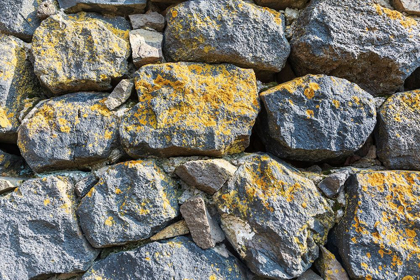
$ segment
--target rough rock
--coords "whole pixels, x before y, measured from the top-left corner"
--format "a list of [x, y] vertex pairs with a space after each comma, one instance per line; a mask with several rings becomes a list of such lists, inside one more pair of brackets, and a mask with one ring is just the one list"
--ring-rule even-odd
[[309, 269], [299, 277], [298, 276], [297, 280], [325, 280], [322, 278], [318, 275], [313, 271], [313, 270]]
[[148, 12], [145, 14], [135, 14], [129, 15], [129, 18], [133, 29], [140, 29], [151, 28], [159, 32], [163, 32], [165, 25], [165, 20], [164, 16], [156, 12]]
[[178, 237], [165, 242], [154, 242], [146, 245], [135, 250], [116, 253], [109, 256], [106, 259], [96, 262], [88, 272], [83, 276], [82, 280], [111, 279], [116, 279], [127, 280], [135, 278], [140, 278], [145, 280], [172, 279], [176, 280], [191, 279], [219, 279], [242, 280], [246, 279], [237, 260], [232, 256], [225, 257], [221, 255], [214, 249], [202, 250], [190, 240], [185, 237]]
[[376, 121], [376, 112], [373, 97], [356, 85], [344, 79], [323, 75], [306, 75], [263, 92], [260, 96], [266, 109], [261, 119], [261, 125], [260, 136], [265, 143], [267, 151], [277, 156], [296, 160], [317, 162], [323, 160], [347, 156], [361, 148], [375, 127]]
[[213, 194], [218, 191], [229, 178], [232, 177], [237, 168], [224, 159], [210, 159], [208, 160], [202, 160], [190, 161], [177, 167], [175, 171], [178, 176], [187, 184], [203, 191], [209, 194]]
[[130, 97], [132, 92], [134, 88], [134, 82], [131, 80], [123, 79], [125, 80], [120, 81], [109, 96], [107, 98], [104, 103], [106, 107], [110, 110], [113, 110], [125, 103]]
[[61, 9], [63, 9], [68, 13], [75, 13], [80, 11], [95, 12], [107, 14], [123, 15], [127, 15], [133, 13], [143, 13], [145, 8], [146, 8], [147, 0], [89, 0], [58, 0]]
[[254, 2], [258, 5], [259, 5], [271, 8], [277, 10], [284, 10], [287, 8], [291, 8], [300, 9], [304, 8], [308, 1], [309, 0], [254, 0]]
[[18, 178], [4, 177], [0, 177], [0, 194], [13, 190], [20, 186], [27, 178]]
[[11, 154], [5, 152], [0, 149], [0, 176], [13, 177], [18, 177], [24, 175], [28, 175], [32, 172], [31, 171], [25, 162], [23, 158], [17, 155]]
[[405, 12], [409, 14], [420, 15], [420, 2], [416, 0], [393, 0], [393, 4], [396, 9], [402, 12]]
[[[351, 0], [316, 0], [310, 2], [307, 8], [301, 13], [296, 25], [291, 43], [292, 49], [291, 60], [295, 70], [299, 76], [311, 73], [317, 74], [321, 73], [343, 78], [355, 83], [372, 94], [389, 94], [393, 93], [403, 86], [405, 80], [416, 68], [420, 67], [420, 25], [414, 19], [407, 17], [400, 13], [383, 7], [370, 0], [363, 1]], [[354, 20], [358, 18], [363, 18], [363, 20]]]
[[67, 15], [60, 13], [45, 19], [34, 34], [32, 45], [35, 62], [34, 66], [36, 74], [43, 84], [55, 95], [79, 91], [103, 91], [111, 89], [111, 81], [128, 73], [128, 64], [127, 60], [130, 54], [130, 48], [128, 40], [130, 25], [123, 17], [103, 17], [96, 14], [81, 13], [74, 15]]
[[190, 232], [185, 220], [182, 220], [170, 225], [157, 233], [151, 237], [150, 236], [150, 240], [155, 241], [161, 240], [163, 239], [167, 239], [183, 235], [189, 234]]
[[188, 61], [212, 63], [231, 63], [246, 68], [251, 68], [262, 71], [278, 72], [283, 68], [290, 53], [290, 46], [284, 34], [282, 15], [274, 10], [268, 10], [240, 0], [200, 0], [184, 2], [170, 9], [166, 16], [167, 24], [165, 31], [164, 51], [167, 61]]
[[139, 103], [123, 118], [120, 128], [121, 141], [126, 153], [135, 158], [151, 155], [155, 155], [163, 157], [187, 155], [200, 155], [219, 156], [242, 152], [249, 144], [251, 131], [260, 108], [257, 91], [255, 75], [252, 70], [239, 68], [230, 64], [214, 65], [195, 63], [168, 63], [156, 65], [145, 65], [136, 73], [135, 84], [139, 99]]
[[406, 80], [404, 86], [406, 91], [420, 89], [420, 68], [417, 68]]
[[38, 6], [37, 11], [37, 17], [43, 20], [57, 13], [58, 11], [58, 7], [56, 4], [55, 0], [45, 0]]
[[420, 239], [420, 227], [418, 223], [420, 216], [419, 194], [420, 184], [420, 173], [404, 171], [370, 171], [352, 175], [346, 185], [347, 190], [348, 202], [344, 216], [338, 225], [334, 235], [338, 240], [337, 244], [344, 266], [349, 274], [350, 279], [370, 279], [380, 280], [415, 279], [420, 273]]
[[[29, 60], [29, 46], [19, 39], [12, 36], [0, 34], [0, 123], [0, 141], [15, 143], [17, 136], [17, 129], [20, 124], [19, 117], [20, 112], [28, 102], [29, 98], [39, 94], [39, 84], [33, 70], [31, 62]], [[1, 16], [1, 8], [0, 11]]]
[[324, 280], [349, 280], [348, 276], [341, 264], [338, 261], [334, 255], [323, 246], [320, 246], [320, 252], [321, 252], [320, 256], [315, 263], [317, 269], [320, 273]]
[[103, 104], [106, 94], [87, 92], [81, 92], [53, 98], [41, 103], [25, 118], [19, 129], [18, 138], [18, 145], [22, 155], [33, 170], [38, 173], [49, 170], [72, 169], [89, 168], [94, 165], [105, 162], [112, 161], [114, 154], [118, 149], [118, 118], [113, 111], [109, 111]]
[[225, 236], [217, 223], [209, 214], [203, 198], [196, 196], [189, 199], [181, 205], [180, 211], [182, 215], [186, 222], [194, 242], [202, 249], [207, 249], [215, 247], [216, 244], [223, 241]]
[[376, 138], [377, 144], [377, 152], [379, 160], [389, 169], [409, 169], [420, 170], [420, 122], [419, 118], [420, 114], [420, 89], [414, 91], [404, 92], [395, 94], [388, 99], [382, 106], [378, 113], [378, 134]]
[[145, 160], [143, 161], [131, 161], [117, 164], [107, 169], [99, 181], [82, 200], [77, 211], [80, 220], [80, 224], [89, 242], [95, 247], [104, 247], [124, 244], [131, 241], [136, 241], [148, 238], [163, 228], [180, 213], [176, 194], [176, 183], [157, 166], [154, 160]]
[[93, 174], [89, 174], [89, 175], [78, 181], [75, 185], [75, 192], [78, 197], [84, 197], [90, 190], [94, 185], [98, 183], [99, 179]]
[[334, 221], [333, 212], [328, 203], [319, 192], [311, 180], [303, 177], [294, 169], [264, 154], [254, 154], [246, 157], [245, 163], [239, 167], [235, 174], [219, 192], [215, 194], [214, 198], [221, 215], [222, 228], [231, 244], [245, 262], [250, 270], [259, 276], [275, 279], [290, 279], [299, 276], [311, 266], [313, 261], [318, 257], [319, 245], [324, 245], [329, 230], [333, 225]]
[[72, 184], [63, 177], [50, 176], [45, 178], [26, 180], [15, 192], [0, 198], [0, 248], [0, 260], [0, 279], [31, 279], [37, 276], [59, 273], [67, 273], [86, 271], [100, 252], [92, 248], [84, 238], [76, 220], [75, 209], [75, 201], [73, 193]]
[[327, 177], [321, 181], [318, 185], [318, 187], [327, 197], [332, 198], [336, 197], [343, 189], [346, 181], [350, 174], [347, 172], [338, 172], [333, 174], [332, 174]]
[[163, 35], [160, 33], [152, 30], [138, 29], [136, 30], [131, 30], [129, 35], [132, 52], [133, 62], [136, 67], [139, 68], [144, 65], [148, 64], [159, 63], [164, 61], [162, 50]]

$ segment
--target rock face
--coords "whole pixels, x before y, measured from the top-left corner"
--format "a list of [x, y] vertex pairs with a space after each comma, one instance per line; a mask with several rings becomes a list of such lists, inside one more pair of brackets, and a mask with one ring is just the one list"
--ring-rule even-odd
[[419, 202], [420, 172], [396, 171], [388, 171], [376, 172], [372, 171], [352, 175], [347, 184], [348, 203], [344, 217], [338, 225], [334, 236], [338, 239], [339, 252], [343, 260], [343, 264], [352, 279], [385, 279], [389, 280], [404, 279], [415, 279], [420, 273], [419, 259], [420, 255], [420, 227], [418, 223], [420, 210]]
[[3, 61], [0, 64], [0, 142], [16, 142], [17, 134], [17, 129], [20, 124], [19, 119], [19, 114], [29, 100], [29, 98], [39, 94], [39, 84], [34, 74], [32, 65], [28, 58], [29, 46], [18, 38], [11, 36], [0, 34], [0, 61]]
[[[298, 75], [322, 73], [347, 79], [358, 84], [362, 88], [375, 95], [393, 93], [403, 86], [405, 80], [416, 68], [420, 67], [420, 24], [413, 19], [379, 5], [370, 0], [360, 2], [356, 0], [314, 0], [308, 6], [299, 16], [291, 43], [292, 49], [291, 60]], [[353, 20], [356, 18], [362, 18], [365, 20]]]
[[378, 124], [379, 123], [377, 138], [376, 136], [378, 150], [378, 157], [385, 166], [390, 169], [411, 169], [420, 170], [420, 137], [419, 133], [420, 99], [420, 90], [398, 93], [389, 98], [382, 106], [379, 112]]
[[304, 8], [308, 0], [254, 0], [255, 3], [259, 5], [267, 7], [278, 10], [283, 10], [287, 8], [291, 8], [300, 9]]
[[130, 241], [135, 241], [148, 238], [158, 231], [162, 229], [180, 213], [175, 191], [176, 183], [159, 168], [153, 160], [133, 161], [117, 164], [109, 168], [101, 177], [99, 181], [82, 200], [77, 211], [81, 226], [91, 244], [95, 247], [104, 247], [124, 244]]
[[125, 150], [130, 156], [137, 158], [149, 155], [155, 155], [165, 157], [180, 155], [203, 155], [218, 156], [241, 152], [249, 145], [251, 131], [260, 108], [256, 85], [255, 75], [252, 70], [244, 69], [229, 64], [215, 65], [192, 63], [168, 63], [164, 64], [143, 66], [135, 75], [135, 84], [139, 99], [139, 103], [126, 114], [122, 121], [120, 129], [121, 141]]
[[376, 112], [373, 97], [354, 84], [343, 79], [322, 75], [307, 75], [267, 90], [260, 95], [265, 107], [265, 112], [261, 119], [261, 137], [265, 143], [268, 151], [280, 157], [303, 161], [317, 161], [346, 156], [361, 148], [375, 127], [376, 121]]
[[185, 237], [178, 237], [166, 242], [154, 242], [146, 245], [133, 251], [127, 251], [113, 254], [103, 260], [99, 261], [83, 276], [82, 280], [111, 279], [116, 279], [127, 280], [132, 279], [134, 275], [139, 278], [147, 280], [170, 279], [178, 280], [189, 279], [221, 279], [244, 280], [246, 279], [236, 259], [232, 256], [225, 257], [219, 254], [216, 249], [202, 250], [190, 240]]
[[284, 66], [290, 51], [290, 46], [284, 34], [281, 14], [238, 0], [200, 0], [196, 1], [188, 1], [171, 8], [166, 17], [167, 25], [165, 32], [164, 51], [167, 61], [196, 61], [210, 63], [231, 63], [241, 67], [274, 72], [279, 72]]
[[258, 275], [275, 279], [289, 279], [297, 277], [310, 267], [312, 263], [318, 256], [318, 245], [324, 244], [329, 230], [333, 224], [333, 212], [327, 202], [318, 191], [312, 181], [301, 176], [294, 170], [264, 154], [255, 154], [248, 157], [238, 169], [234, 176], [214, 197], [219, 210], [221, 214], [222, 226], [227, 238], [251, 270]]
[[68, 273], [86, 271], [100, 252], [92, 248], [84, 238], [77, 222], [74, 209], [75, 205], [72, 184], [63, 177], [50, 176], [45, 178], [28, 180], [14, 192], [4, 197], [0, 197], [0, 248], [0, 279], [31, 279], [36, 276], [58, 273]]
[[37, 172], [52, 170], [86, 168], [99, 163], [110, 161], [118, 149], [117, 145], [118, 139], [118, 119], [114, 112], [108, 110], [103, 103], [107, 95], [99, 93], [81, 92], [54, 98], [39, 104], [25, 119], [20, 127], [18, 137], [18, 145], [23, 156], [31, 168]]
[[147, 0], [108, 0], [110, 1], [102, 0], [58, 0], [61, 9], [65, 10], [69, 13], [73, 13], [81, 11], [97, 12], [101, 13], [110, 14], [125, 15], [133, 13], [143, 13], [145, 8], [146, 8]]
[[409, 14], [420, 15], [420, 2], [419, 2], [416, 0], [393, 0], [393, 4], [396, 9], [402, 12], [405, 12]]
[[55, 95], [79, 91], [102, 91], [111, 89], [111, 83], [112, 79], [121, 77], [128, 72], [128, 65], [127, 60], [130, 54], [130, 48], [128, 38], [130, 25], [123, 17], [110, 18], [92, 14], [80, 13], [76, 15], [67, 15], [60, 13], [45, 19], [34, 34], [32, 46], [35, 60], [34, 68], [36, 74], [44, 85]]

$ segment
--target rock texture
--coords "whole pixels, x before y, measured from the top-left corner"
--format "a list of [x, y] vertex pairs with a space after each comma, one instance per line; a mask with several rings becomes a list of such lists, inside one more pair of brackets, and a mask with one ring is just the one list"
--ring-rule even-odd
[[143, 161], [133, 161], [117, 164], [111, 167], [101, 176], [99, 181], [82, 200], [77, 211], [80, 220], [80, 224], [90, 243], [95, 247], [105, 247], [115, 245], [121, 245], [131, 241], [136, 241], [148, 238], [163, 228], [179, 214], [179, 208], [176, 193], [176, 183], [161, 170], [152, 159]]
[[[370, 0], [360, 2], [355, 0], [314, 0], [308, 6], [299, 16], [291, 43], [292, 49], [291, 60], [298, 75], [321, 73], [344, 78], [356, 83], [364, 89], [373, 94], [389, 94], [393, 93], [403, 86], [405, 80], [416, 68], [420, 67], [420, 25], [417, 21], [398, 12], [383, 7]], [[363, 20], [354, 20], [357, 18], [363, 18]]]
[[371, 171], [352, 175], [347, 185], [348, 204], [343, 218], [337, 227], [336, 237], [340, 254], [343, 260], [343, 264], [352, 279], [415, 279], [420, 273], [419, 259], [420, 249], [419, 244], [420, 228], [417, 222], [419, 218], [419, 202], [420, 173], [404, 171], [385, 171], [379, 172]]
[[236, 259], [232, 256], [225, 257], [219, 254], [216, 249], [202, 250], [190, 240], [185, 237], [179, 237], [165, 242], [153, 242], [135, 250], [117, 253], [111, 255], [107, 258], [98, 262], [83, 276], [82, 280], [115, 279], [128, 280], [135, 276], [147, 280], [170, 279], [178, 280], [189, 279], [223, 279], [242, 280], [246, 279]]
[[284, 10], [287, 8], [301, 9], [304, 8], [308, 1], [309, 0], [255, 0], [254, 2], [259, 5], [267, 7], [278, 10]]
[[130, 97], [133, 91], [134, 87], [134, 82], [131, 80], [127, 80], [125, 79], [118, 83], [118, 84], [114, 89], [111, 94], [107, 97], [104, 103], [104, 104], [109, 110], [113, 110], [119, 107], [125, 103]]
[[159, 63], [164, 61], [162, 50], [162, 46], [163, 36], [161, 33], [151, 30], [138, 29], [130, 31], [129, 37], [132, 50], [133, 64], [138, 68], [144, 65], [149, 64]]
[[266, 145], [267, 150], [277, 156], [296, 160], [313, 162], [350, 155], [361, 147], [374, 129], [376, 122], [376, 112], [373, 97], [354, 84], [343, 79], [322, 75], [306, 75], [263, 92], [261, 96], [265, 109], [265, 113], [261, 119], [261, 128], [260, 135]]
[[215, 65], [192, 63], [169, 63], [157, 65], [147, 65], [141, 68], [135, 75], [135, 84], [140, 102], [125, 115], [120, 127], [121, 142], [126, 152], [131, 156], [136, 158], [152, 155], [165, 157], [181, 155], [205, 155], [218, 156], [241, 152], [249, 145], [251, 131], [260, 108], [256, 86], [255, 76], [252, 70], [242, 69], [229, 64]]
[[342, 266], [338, 261], [334, 255], [323, 246], [320, 246], [320, 252], [321, 252], [320, 256], [316, 262], [315, 265], [317, 269], [320, 273], [322, 276], [324, 280], [349, 280], [348, 276], [346, 272]]
[[147, 0], [89, 0], [58, 0], [61, 9], [65, 10], [69, 13], [73, 13], [81, 11], [97, 12], [106, 14], [110, 14], [125, 15], [133, 13], [142, 13], [146, 7]]
[[329, 230], [333, 224], [333, 212], [327, 202], [317, 190], [313, 182], [299, 175], [295, 170], [265, 154], [260, 154], [247, 157], [237, 171], [234, 176], [215, 196], [215, 200], [221, 215], [222, 227], [228, 239], [235, 249], [251, 270], [258, 275], [275, 279], [290, 279], [299, 276], [310, 267], [312, 263], [318, 256], [318, 245], [324, 244]]
[[151, 237], [150, 238], [151, 241], [156, 241], [160, 240], [167, 239], [183, 235], [189, 234], [190, 232], [185, 220], [181, 220], [168, 226]]
[[127, 60], [130, 54], [130, 48], [128, 40], [129, 30], [129, 24], [123, 17], [102, 17], [98, 15], [81, 13], [74, 15], [67, 15], [60, 13], [44, 20], [39, 28], [35, 31], [32, 45], [35, 62], [34, 66], [36, 74], [44, 86], [51, 90], [54, 95], [58, 95], [70, 92], [83, 91], [102, 91], [111, 89], [111, 80], [121, 77], [128, 72], [128, 64]]
[[405, 13], [416, 15], [420, 15], [420, 2], [419, 2], [415, 0], [393, 0], [393, 4], [396, 9], [402, 12], [407, 12]]
[[66, 178], [50, 176], [45, 178], [28, 180], [14, 192], [7, 196], [0, 198], [0, 248], [0, 279], [31, 279], [37, 276], [59, 273], [81, 272], [87, 270], [93, 262], [99, 251], [92, 248], [84, 238], [78, 224], [75, 214], [75, 201], [71, 184]]
[[281, 14], [273, 10], [269, 10], [238, 0], [200, 0], [196, 1], [188, 1], [171, 8], [166, 17], [167, 25], [165, 32], [164, 52], [168, 61], [197, 61], [209, 63], [231, 63], [243, 67], [263, 71], [279, 72], [284, 66], [290, 51], [290, 46], [284, 34]]
[[144, 28], [142, 29], [151, 28], [159, 32], [163, 32], [165, 25], [165, 20], [164, 16], [156, 12], [149, 12], [145, 14], [134, 14], [129, 16], [130, 21], [133, 29], [137, 29]]
[[30, 173], [30, 171], [23, 158], [17, 155], [11, 154], [8, 153], [1, 150], [0, 151], [0, 176], [13, 177], [18, 177], [22, 175], [26, 175]]

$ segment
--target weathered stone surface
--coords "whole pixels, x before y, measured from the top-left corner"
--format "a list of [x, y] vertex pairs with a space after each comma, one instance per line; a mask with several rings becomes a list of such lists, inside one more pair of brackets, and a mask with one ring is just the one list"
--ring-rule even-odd
[[291, 8], [300, 9], [304, 8], [308, 1], [309, 0], [254, 0], [255, 3], [259, 5], [267, 7], [278, 10], [283, 10], [287, 8]]
[[344, 217], [337, 226], [335, 236], [343, 263], [351, 279], [371, 279], [380, 280], [415, 279], [420, 273], [420, 239], [420, 227], [418, 222], [420, 218], [420, 206], [418, 202], [420, 198], [420, 173], [404, 171], [371, 171], [352, 175], [346, 185], [348, 201]]
[[183, 235], [189, 234], [190, 232], [185, 220], [182, 220], [170, 225], [151, 237], [150, 236], [150, 240], [155, 241], [161, 240], [163, 239], [167, 239]]
[[255, 75], [252, 70], [239, 68], [230, 64], [214, 65], [191, 63], [168, 63], [156, 65], [145, 65], [136, 73], [135, 84], [139, 99], [139, 103], [123, 118], [120, 128], [121, 142], [126, 152], [131, 156], [136, 158], [151, 155], [166, 157], [178, 155], [200, 155], [219, 156], [241, 152], [249, 145], [251, 131], [260, 108], [257, 91]]
[[299, 276], [312, 265], [313, 261], [318, 257], [318, 245], [324, 244], [329, 230], [333, 224], [333, 212], [329, 205], [316, 188], [312, 181], [301, 176], [293, 169], [264, 154], [253, 154], [245, 158], [244, 164], [240, 166], [233, 177], [214, 197], [221, 215], [222, 226], [227, 238], [251, 270], [258, 275], [275, 279], [290, 279]]
[[320, 273], [324, 280], [349, 280], [347, 273], [345, 271], [342, 266], [337, 260], [335, 256], [323, 246], [320, 246], [320, 252], [321, 252], [320, 256], [315, 263], [317, 269]]
[[395, 94], [388, 99], [382, 106], [378, 113], [378, 134], [376, 138], [378, 148], [377, 153], [380, 160], [388, 169], [411, 169], [420, 170], [420, 89], [414, 91], [404, 92]]
[[4, 177], [0, 177], [0, 194], [10, 191], [20, 186], [27, 178], [20, 178]]
[[61, 9], [63, 9], [69, 13], [73, 13], [81, 11], [96, 12], [108, 14], [127, 15], [133, 13], [143, 13], [147, 3], [147, 0], [83, 0], [58, 0]]
[[97, 182], [98, 184], [99, 179], [93, 174], [89, 174], [89, 175], [78, 181], [75, 185], [75, 192], [78, 197], [84, 197]]
[[34, 66], [36, 74], [44, 85], [50, 89], [56, 95], [79, 91], [102, 91], [111, 89], [111, 80], [122, 76], [128, 72], [128, 64], [127, 60], [130, 54], [130, 48], [128, 40], [130, 25], [123, 17], [104, 17], [94, 14], [81, 13], [74, 15], [67, 15], [60, 13], [45, 19], [34, 34], [32, 45], [35, 62]]
[[23, 156], [31, 168], [38, 173], [49, 170], [72, 169], [88, 168], [99, 163], [110, 161], [118, 147], [118, 118], [113, 111], [109, 111], [103, 104], [106, 94], [87, 92], [80, 92], [50, 99], [38, 105], [24, 120], [20, 127], [18, 137], [18, 145]]
[[232, 177], [237, 168], [224, 159], [211, 159], [207, 160], [202, 160], [190, 161], [177, 167], [175, 171], [178, 176], [185, 182], [189, 185], [201, 190], [209, 194], [213, 194], [218, 191], [229, 178]]
[[318, 184], [318, 187], [327, 197], [331, 198], [335, 197], [343, 190], [345, 182], [349, 176], [349, 172], [339, 172], [332, 174], [325, 178]]
[[132, 251], [128, 251], [112, 254], [105, 259], [99, 261], [83, 276], [82, 280], [111, 279], [116, 279], [127, 280], [135, 278], [151, 280], [166, 279], [182, 280], [185, 279], [217, 279], [246, 280], [245, 276], [242, 272], [237, 260], [232, 256], [225, 257], [221, 255], [214, 249], [202, 250], [190, 240], [185, 237], [178, 237], [165, 242], [155, 242], [151, 243]]
[[113, 110], [125, 103], [129, 98], [134, 88], [134, 82], [131, 80], [123, 79], [125, 80], [120, 81], [109, 96], [107, 98], [104, 103], [106, 107], [110, 110]]
[[82, 200], [77, 211], [80, 220], [80, 224], [89, 242], [95, 247], [105, 247], [115, 245], [121, 245], [131, 241], [136, 241], [148, 238], [163, 228], [179, 214], [179, 207], [175, 192], [176, 183], [158, 167], [153, 159], [143, 161], [131, 161], [114, 165], [105, 172], [98, 182]]
[[[20, 123], [19, 118], [19, 113], [28, 102], [29, 97], [39, 94], [39, 84], [33, 71], [32, 66], [28, 58], [29, 46], [19, 39], [12, 36], [0, 34], [0, 123], [0, 141], [5, 142], [16, 142], [17, 134], [17, 129]], [[0, 13], [1, 16], [1, 8]]]
[[[301, 13], [296, 25], [291, 43], [292, 49], [291, 60], [298, 75], [304, 75], [310, 73], [321, 73], [348, 79], [373, 94], [388, 94], [393, 93], [403, 86], [405, 80], [416, 68], [420, 67], [420, 25], [415, 20], [376, 4], [371, 0], [362, 1], [352, 0], [316, 0], [310, 2], [307, 8]], [[363, 18], [363, 20], [354, 20], [358, 18]]]
[[165, 26], [165, 20], [164, 16], [156, 12], [148, 12], [145, 14], [137, 14], [129, 15], [129, 18], [133, 29], [147, 28], [151, 28], [159, 32], [162, 32]]
[[322, 75], [306, 75], [268, 90], [260, 94], [266, 110], [261, 119], [261, 125], [260, 136], [265, 143], [267, 151], [281, 157], [297, 160], [314, 162], [334, 158], [347, 156], [361, 148], [375, 127], [376, 121], [376, 112], [373, 97], [355, 84], [343, 79]]
[[210, 63], [231, 63], [241, 67], [273, 72], [278, 72], [283, 68], [290, 53], [290, 46], [284, 34], [281, 14], [273, 10], [269, 10], [238, 0], [200, 0], [184, 2], [170, 9], [166, 16], [167, 24], [165, 31], [164, 51], [167, 61], [196, 61]]
[[393, 4], [396, 9], [402, 12], [405, 12], [409, 14], [420, 15], [420, 2], [416, 0], [393, 0]]
[[322, 278], [318, 275], [313, 271], [313, 270], [309, 269], [299, 277], [298, 276], [297, 280], [325, 280]]
[[37, 17], [43, 20], [57, 13], [58, 11], [58, 7], [55, 1], [56, 0], [45, 0], [41, 2], [37, 9]]
[[137, 68], [147, 64], [159, 63], [164, 61], [162, 50], [162, 46], [163, 36], [161, 33], [150, 30], [139, 29], [135, 30], [131, 30], [129, 35], [132, 52], [133, 62]]
[[36, 276], [60, 273], [80, 272], [88, 269], [100, 251], [92, 248], [84, 238], [76, 220], [74, 198], [72, 184], [63, 177], [50, 176], [45, 178], [26, 180], [15, 192], [0, 198], [0, 248], [0, 279], [31, 279]]
[[18, 177], [23, 175], [27, 175], [31, 173], [31, 171], [27, 165], [22, 157], [12, 154], [7, 153], [3, 151], [0, 148], [0, 176], [13, 177]]

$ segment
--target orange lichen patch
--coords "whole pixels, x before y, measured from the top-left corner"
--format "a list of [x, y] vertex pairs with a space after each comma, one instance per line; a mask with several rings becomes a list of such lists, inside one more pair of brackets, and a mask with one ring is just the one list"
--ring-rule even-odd
[[104, 221], [105, 225], [110, 226], [114, 226], [112, 225], [116, 222], [113, 221], [113, 217], [109, 216], [105, 221], [105, 223]]
[[340, 107], [340, 102], [337, 100], [332, 100], [332, 102], [337, 109]]
[[376, 11], [379, 15], [384, 15], [393, 20], [398, 21], [403, 27], [408, 28], [413, 27], [417, 25], [417, 21], [411, 18], [407, 17], [406, 17], [401, 13], [400, 12], [383, 7], [378, 4], [374, 4], [373, 6], [375, 7]]
[[314, 117], [314, 113], [313, 110], [306, 110], [307, 118], [309, 119]]
[[303, 91], [305, 95], [308, 99], [312, 99], [315, 95], [315, 91], [319, 90], [320, 88], [319, 84], [312, 82], [309, 81], [318, 79], [322, 76], [320, 75], [307, 75], [303, 77], [299, 77], [293, 80], [279, 85], [261, 93], [261, 95], [268, 95], [280, 90], [286, 90], [290, 93], [293, 94], [297, 89], [303, 90]]

